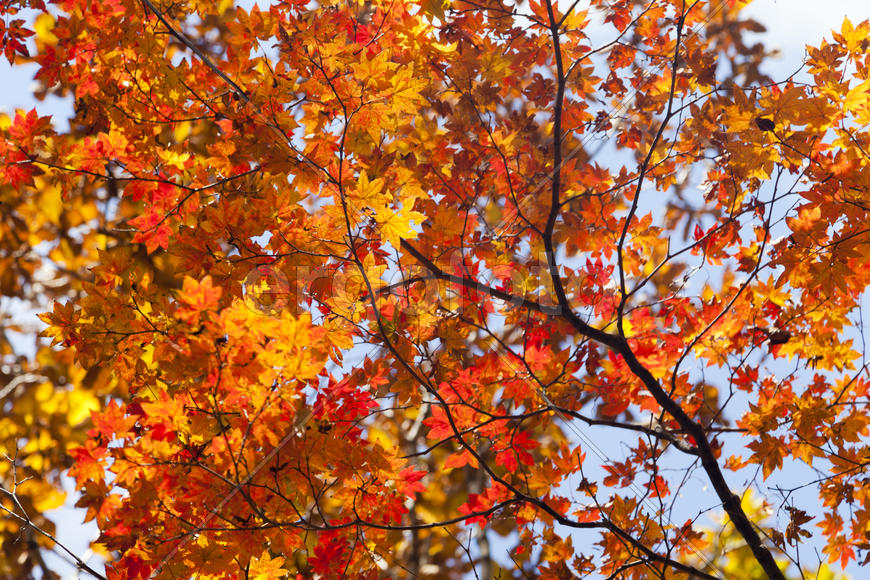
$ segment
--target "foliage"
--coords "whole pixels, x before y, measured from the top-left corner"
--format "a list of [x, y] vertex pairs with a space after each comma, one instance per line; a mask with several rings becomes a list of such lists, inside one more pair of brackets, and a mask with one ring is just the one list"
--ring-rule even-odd
[[[747, 45], [746, 33], [762, 31], [735, 0], [593, 0], [588, 12], [571, 3], [450, 0], [274, 1], [263, 7], [191, 0], [7, 0], [1, 3], [3, 55], [12, 63], [37, 63], [38, 98], [50, 93], [75, 100], [68, 127], [31, 109], [0, 119], [0, 288], [19, 305], [44, 309], [45, 337], [29, 355], [10, 338], [16, 328], [4, 321], [0, 445], [4, 451], [0, 575], [20, 579], [46, 567], [40, 550], [51, 545], [53, 526], [42, 512], [60, 504], [60, 473], [73, 477], [85, 519], [97, 521], [109, 578], [456, 577], [472, 572], [482, 577], [726, 578], [738, 570], [773, 579], [829, 572], [805, 543], [814, 540], [827, 564], [868, 560], [868, 373], [860, 304], [870, 277], [870, 24], [845, 22], [832, 39], [806, 51], [807, 83], [766, 77], [764, 47]], [[721, 533], [704, 531], [705, 514], [714, 509], [725, 517]], [[774, 518], [747, 500], [750, 491], [766, 499]]]

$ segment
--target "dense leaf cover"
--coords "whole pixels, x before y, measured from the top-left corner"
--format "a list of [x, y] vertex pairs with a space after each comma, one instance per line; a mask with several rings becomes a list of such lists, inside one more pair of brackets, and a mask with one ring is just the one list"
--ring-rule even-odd
[[0, 289], [8, 304], [43, 310], [44, 338], [31, 354], [12, 333], [39, 332], [0, 320], [2, 492], [0, 578], [48, 577], [43, 551], [53, 544], [54, 525], [44, 512], [62, 504], [61, 475], [73, 478], [84, 518], [98, 523], [108, 578], [452, 577], [767, 578], [831, 577], [826, 567], [870, 560], [869, 378], [860, 307], [870, 276], [870, 23], [845, 22], [830, 40], [808, 48], [803, 78], [771, 79], [764, 73], [767, 51], [746, 36], [763, 28], [741, 16], [737, 0], [594, 0], [590, 3], [484, 0], [279, 0], [239, 6], [228, 0], [6, 0], [0, 3], [0, 41], [9, 63], [37, 63], [38, 94], [72, 97], [75, 109], [68, 123], [31, 110], [0, 117]]

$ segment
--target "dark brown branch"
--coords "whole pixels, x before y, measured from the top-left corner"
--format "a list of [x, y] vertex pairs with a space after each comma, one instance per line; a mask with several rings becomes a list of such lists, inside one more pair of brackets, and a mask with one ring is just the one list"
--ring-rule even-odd
[[492, 287], [468, 278], [445, 272], [422, 254], [417, 249], [404, 239], [401, 239], [401, 247], [407, 251], [425, 267], [437, 279], [447, 281], [510, 303], [516, 306], [536, 311], [549, 316], [558, 316], [562, 314], [562, 308], [555, 306], [548, 306]]
[[0, 487], [0, 490], [9, 496], [16, 505], [22, 510], [22, 514], [17, 513], [0, 504], [0, 510], [4, 511], [9, 516], [16, 520], [22, 525], [24, 529], [30, 529], [46, 538], [70, 557], [74, 562], [76, 567], [92, 576], [101, 580], [107, 580], [105, 576], [92, 568], [83, 560], [76, 555], [54, 536], [33, 523], [33, 522], [23, 509], [13, 491]]

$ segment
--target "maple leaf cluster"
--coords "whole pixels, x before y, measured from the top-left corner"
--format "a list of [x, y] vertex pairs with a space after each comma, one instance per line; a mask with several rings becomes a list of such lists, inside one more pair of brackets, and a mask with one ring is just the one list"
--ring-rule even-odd
[[[190, 0], [0, 1], [0, 41], [10, 63], [36, 63], [37, 97], [67, 96], [75, 105], [67, 127], [34, 109], [0, 117], [0, 286], [4, 297], [40, 310], [44, 329], [33, 354], [20, 353], [7, 332], [28, 332], [3, 319], [2, 368], [0, 577], [47, 572], [42, 553], [57, 540], [47, 511], [63, 503], [61, 473], [73, 479], [84, 520], [96, 522], [105, 574], [78, 560], [84, 572], [102, 578], [487, 577], [727, 578], [799, 577], [870, 560], [868, 371], [861, 303], [870, 278], [870, 22], [844, 23], [831, 39], [807, 50], [806, 82], [772, 80], [761, 71], [768, 54], [743, 38], [761, 26], [740, 16], [743, 1], [593, 0], [585, 11], [576, 3], [443, 0], [346, 2], [274, 0], [265, 6]], [[721, 532], [704, 523], [709, 510], [722, 513]], [[808, 563], [809, 541], [823, 556]]]

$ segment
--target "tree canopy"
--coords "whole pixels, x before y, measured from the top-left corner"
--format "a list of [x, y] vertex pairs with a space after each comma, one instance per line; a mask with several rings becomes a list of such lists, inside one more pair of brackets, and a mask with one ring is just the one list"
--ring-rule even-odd
[[750, 39], [764, 27], [740, 14], [746, 2], [735, 0], [528, 0], [274, 0], [257, 4], [192, 0], [4, 0], [0, 5], [0, 43], [10, 64], [37, 64], [35, 98], [57, 95], [75, 103], [68, 120], [22, 110], [0, 117], [0, 284], [6, 307], [26, 314], [0, 320], [0, 543], [0, 578], [54, 577], [44, 552], [64, 548], [48, 511], [64, 503], [63, 478], [73, 480], [83, 519], [97, 523], [105, 573], [69, 551], [84, 573], [98, 578], [613, 578], [833, 578], [831, 569], [870, 562], [870, 391], [862, 305], [870, 272], [870, 22], [849, 22], [807, 50], [802, 74], [772, 79], [767, 71], [769, 48]]

